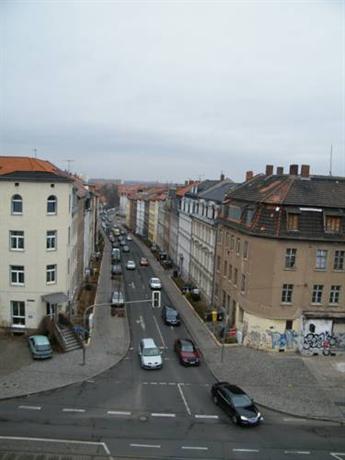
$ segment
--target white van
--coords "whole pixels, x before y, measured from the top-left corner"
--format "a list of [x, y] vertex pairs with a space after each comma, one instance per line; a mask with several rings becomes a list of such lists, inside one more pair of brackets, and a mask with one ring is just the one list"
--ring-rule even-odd
[[140, 341], [138, 351], [139, 358], [141, 367], [144, 369], [158, 369], [162, 368], [163, 364], [162, 354], [160, 350], [157, 346], [152, 338], [145, 338]]

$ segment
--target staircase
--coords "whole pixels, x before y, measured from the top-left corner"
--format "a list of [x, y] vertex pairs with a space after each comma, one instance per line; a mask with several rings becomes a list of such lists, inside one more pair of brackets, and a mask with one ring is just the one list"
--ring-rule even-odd
[[60, 331], [63, 340], [64, 346], [64, 351], [66, 352], [71, 351], [77, 349], [81, 349], [82, 345], [81, 341], [74, 331], [72, 327], [68, 326], [61, 326], [59, 325], [58, 327]]

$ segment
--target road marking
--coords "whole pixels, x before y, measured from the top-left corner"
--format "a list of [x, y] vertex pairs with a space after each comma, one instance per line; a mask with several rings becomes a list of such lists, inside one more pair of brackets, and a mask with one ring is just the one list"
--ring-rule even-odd
[[184, 394], [182, 390], [180, 382], [179, 384], [178, 382], [177, 386], [182, 399], [185, 406], [186, 410], [189, 416], [190, 414], [191, 416], [191, 411], [189, 407]]
[[32, 406], [22, 405], [18, 407], [19, 409], [30, 410], [41, 410], [41, 406]]
[[153, 448], [161, 448], [161, 445], [145, 444], [135, 444], [131, 443], [130, 446], [131, 447], [136, 447]]
[[157, 382], [150, 382], [151, 385], [156, 385], [159, 383]]
[[136, 320], [137, 325], [138, 324], [140, 324], [140, 325], [144, 332], [146, 328], [146, 326], [142, 315], [141, 314], [138, 320]]
[[288, 450], [284, 451], [284, 454], [296, 454], [305, 455], [309, 455], [312, 453], [309, 451], [303, 451], [291, 450]]
[[159, 382], [160, 385], [167, 385], [167, 383], [165, 382]]
[[218, 415], [207, 415], [201, 414], [197, 414], [196, 413], [195, 418], [202, 419], [217, 419], [219, 418]]
[[172, 413], [151, 413], [151, 416], [154, 417], [176, 417], [176, 414]]
[[174, 382], [168, 382], [168, 385], [176, 385], [176, 383]]
[[155, 316], [153, 316], [153, 319], [155, 323], [160, 337], [163, 345], [165, 347], [163, 348], [167, 348], [163, 336], [159, 327], [158, 322]]
[[235, 452], [259, 452], [259, 450], [257, 449], [232, 449], [234, 453]]
[[332, 453], [332, 452], [329, 454], [337, 460], [344, 460], [345, 452], [338, 452]]
[[65, 412], [73, 412], [84, 413], [85, 411], [85, 409], [79, 409], [75, 408], [77, 409], [71, 408], [63, 408], [62, 411]]
[[112, 415], [129, 415], [127, 416], [131, 415], [131, 412], [129, 411], [107, 411], [107, 414]]
[[208, 447], [198, 446], [183, 446], [180, 448], [187, 450], [201, 450], [205, 451], [208, 450]]

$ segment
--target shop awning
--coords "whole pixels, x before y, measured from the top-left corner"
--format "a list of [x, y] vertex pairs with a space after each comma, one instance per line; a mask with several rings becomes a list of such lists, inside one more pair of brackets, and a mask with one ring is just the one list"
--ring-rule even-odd
[[42, 295], [42, 299], [45, 301], [50, 303], [51, 304], [59, 304], [67, 302], [69, 299], [67, 295], [62, 292], [56, 292], [58, 293], [54, 293]]

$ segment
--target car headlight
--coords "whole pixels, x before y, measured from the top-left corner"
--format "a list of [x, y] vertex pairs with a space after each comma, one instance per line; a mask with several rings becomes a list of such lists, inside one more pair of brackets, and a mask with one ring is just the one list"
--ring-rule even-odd
[[248, 418], [246, 416], [242, 416], [241, 414], [240, 419], [243, 421], [248, 421]]
[[258, 412], [257, 417], [260, 418], [261, 418], [261, 414], [262, 413]]

